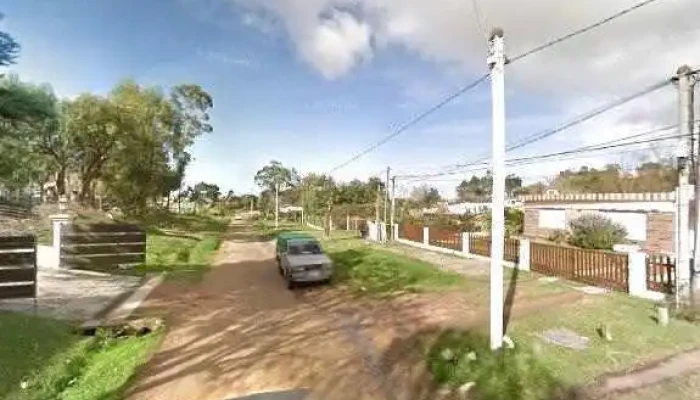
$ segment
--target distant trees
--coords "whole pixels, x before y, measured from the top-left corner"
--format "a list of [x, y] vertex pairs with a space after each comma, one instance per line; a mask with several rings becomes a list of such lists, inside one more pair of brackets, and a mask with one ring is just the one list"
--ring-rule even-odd
[[415, 202], [419, 207], [424, 208], [430, 208], [434, 207], [441, 201], [441, 197], [437, 188], [425, 184], [416, 187], [412, 189], [411, 194], [411, 200]]
[[561, 171], [552, 182], [552, 186], [562, 193], [600, 193], [623, 192], [665, 192], [672, 191], [677, 184], [677, 171], [672, 161], [672, 159], [641, 163], [635, 170], [625, 170], [620, 164], [609, 164], [599, 169], [584, 166], [577, 170], [569, 170]]
[[[472, 176], [469, 181], [465, 180], [460, 183], [456, 189], [457, 199], [462, 202], [478, 202], [489, 201], [492, 193], [493, 177], [490, 171], [487, 171], [483, 177]], [[510, 173], [505, 179], [506, 193], [511, 197], [519, 193], [522, 187], [522, 178]]]

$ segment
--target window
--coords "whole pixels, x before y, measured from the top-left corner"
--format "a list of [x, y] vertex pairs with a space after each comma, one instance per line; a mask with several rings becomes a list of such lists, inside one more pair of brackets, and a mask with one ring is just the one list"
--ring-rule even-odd
[[566, 229], [566, 217], [565, 210], [539, 210], [539, 218], [538, 225], [540, 228], [553, 229]]
[[627, 239], [635, 241], [647, 241], [647, 216], [645, 213], [625, 212], [601, 212], [601, 214], [607, 217], [614, 222], [623, 226], [627, 231]]

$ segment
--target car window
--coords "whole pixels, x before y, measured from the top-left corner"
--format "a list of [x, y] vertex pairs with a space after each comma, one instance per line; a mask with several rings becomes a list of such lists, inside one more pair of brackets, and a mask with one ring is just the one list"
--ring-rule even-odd
[[312, 254], [321, 254], [322, 252], [320, 247], [317, 243], [313, 242], [305, 242], [303, 243], [297, 243], [289, 244], [288, 251], [289, 255]]

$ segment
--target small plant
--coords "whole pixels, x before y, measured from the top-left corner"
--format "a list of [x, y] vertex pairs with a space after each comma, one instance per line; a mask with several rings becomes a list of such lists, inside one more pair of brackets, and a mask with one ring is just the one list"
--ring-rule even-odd
[[557, 229], [550, 233], [549, 237], [548, 235], [548, 240], [552, 242], [560, 244], [566, 242], [569, 236], [567, 231], [559, 229]]
[[563, 385], [555, 379], [548, 369], [524, 343], [519, 343], [513, 348], [506, 347], [497, 352], [490, 350], [488, 338], [478, 332], [446, 331], [439, 336], [428, 352], [426, 361], [433, 378], [439, 383], [458, 390], [467, 388], [470, 397], [485, 400], [509, 399], [514, 400], [530, 400], [558, 398], [564, 391]]
[[626, 241], [627, 233], [626, 229], [621, 225], [604, 216], [592, 214], [582, 216], [570, 222], [570, 228], [571, 234], [568, 239], [569, 244], [579, 247], [589, 249], [597, 249], [612, 250], [613, 246]]

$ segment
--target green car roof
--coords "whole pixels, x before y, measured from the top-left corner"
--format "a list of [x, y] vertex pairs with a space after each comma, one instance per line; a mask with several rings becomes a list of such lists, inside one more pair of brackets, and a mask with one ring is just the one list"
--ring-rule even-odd
[[283, 232], [278, 235], [277, 238], [278, 241], [293, 239], [316, 239], [314, 236], [309, 234], [305, 232]]

